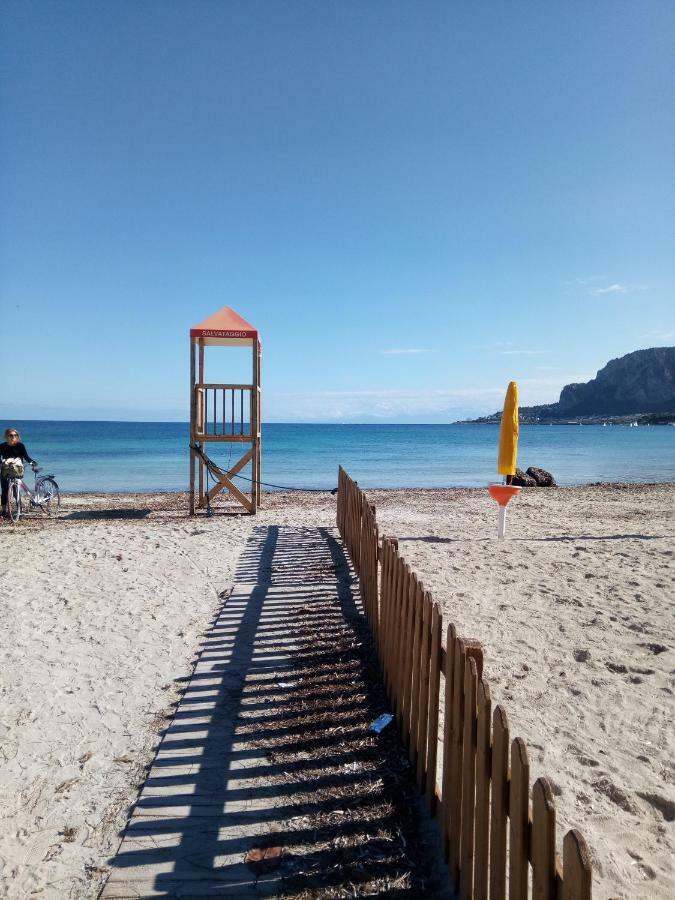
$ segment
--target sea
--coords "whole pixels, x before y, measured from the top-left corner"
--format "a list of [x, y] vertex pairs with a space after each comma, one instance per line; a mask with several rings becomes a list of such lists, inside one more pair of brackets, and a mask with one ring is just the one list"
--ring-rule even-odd
[[[285, 424], [271, 423], [263, 425], [261, 478], [263, 490], [298, 489], [332, 489], [336, 485], [339, 464], [364, 488], [391, 488], [476, 487], [500, 480], [496, 472], [498, 425]], [[66, 492], [150, 492], [187, 490], [189, 474], [189, 434], [187, 422], [14, 421], [28, 450]], [[586, 425], [520, 425], [518, 467], [536, 466], [551, 471], [559, 485], [577, 485], [598, 482], [675, 482], [675, 426]], [[242, 453], [241, 445], [211, 443], [206, 453], [223, 469], [233, 465]], [[244, 490], [249, 488], [250, 469], [243, 469], [238, 484]]]

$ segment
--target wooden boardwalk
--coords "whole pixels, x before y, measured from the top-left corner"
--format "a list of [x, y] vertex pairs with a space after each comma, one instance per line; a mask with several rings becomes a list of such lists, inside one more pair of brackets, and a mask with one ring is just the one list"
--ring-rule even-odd
[[333, 530], [259, 527], [240, 561], [236, 582], [202, 646], [198, 659], [134, 809], [101, 898], [173, 897], [178, 898], [332, 896], [341, 888], [396, 897], [437, 896], [430, 881], [434, 858], [409, 810], [418, 806], [412, 776], [393, 727], [377, 736], [367, 727], [386, 707], [352, 574], [338, 538]]

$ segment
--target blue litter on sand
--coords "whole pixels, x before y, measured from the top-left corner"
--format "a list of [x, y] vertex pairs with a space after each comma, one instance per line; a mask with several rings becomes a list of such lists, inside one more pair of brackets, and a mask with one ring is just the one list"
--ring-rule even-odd
[[393, 721], [393, 714], [385, 713], [380, 716], [370, 725], [369, 730], [374, 732], [379, 733]]

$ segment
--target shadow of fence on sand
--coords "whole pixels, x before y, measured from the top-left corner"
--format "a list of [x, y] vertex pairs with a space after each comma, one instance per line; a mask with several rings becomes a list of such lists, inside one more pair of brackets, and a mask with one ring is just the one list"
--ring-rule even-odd
[[[630, 540], [653, 540], [666, 539], [668, 535], [652, 535], [636, 533], [627, 533], [611, 535], [562, 535], [543, 537], [539, 538], [526, 536], [509, 535], [508, 542], [532, 543], [547, 542], [574, 542], [597, 541]], [[399, 542], [447, 543], [474, 543], [493, 544], [495, 535], [482, 537], [482, 536], [450, 538], [432, 535], [397, 536]]]
[[137, 802], [102, 897], [175, 896], [324, 896], [376, 894], [389, 896], [436, 896], [432, 882], [433, 854], [419, 830], [418, 799], [409, 764], [393, 728], [376, 735], [368, 727], [386, 708], [377, 665], [347, 559], [332, 529], [256, 528], [240, 561], [235, 585], [201, 646], [199, 657]]
[[120, 509], [106, 509], [84, 510], [75, 511], [61, 516], [60, 518], [64, 520], [76, 520], [91, 521], [104, 520], [137, 520], [146, 518], [153, 511], [149, 508], [144, 509], [134, 508], [124, 508]]

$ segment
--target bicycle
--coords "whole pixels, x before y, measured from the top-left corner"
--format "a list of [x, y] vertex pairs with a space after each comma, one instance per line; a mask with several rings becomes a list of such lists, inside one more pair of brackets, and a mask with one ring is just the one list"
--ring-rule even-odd
[[39, 466], [31, 465], [35, 476], [34, 490], [30, 488], [22, 478], [14, 477], [9, 479], [7, 501], [7, 508], [10, 520], [15, 523], [19, 520], [22, 511], [21, 504], [21, 495], [23, 494], [29, 497], [31, 507], [37, 507], [51, 515], [53, 508], [58, 509], [60, 505], [60, 494], [58, 485], [53, 475], [44, 475], [38, 478], [38, 473], [43, 470]]

